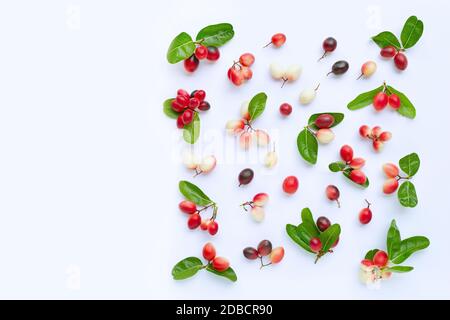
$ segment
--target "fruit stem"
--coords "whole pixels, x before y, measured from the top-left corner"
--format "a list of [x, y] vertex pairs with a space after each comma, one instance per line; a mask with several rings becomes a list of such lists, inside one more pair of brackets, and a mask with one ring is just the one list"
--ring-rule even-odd
[[318, 84], [314, 90], [316, 93], [318, 89], [319, 89], [320, 85], [320, 84], [319, 82]]
[[368, 208], [372, 205], [371, 204], [366, 198], [365, 200], [367, 204], [367, 208]]
[[316, 133], [308, 126], [310, 125], [306, 126], [305, 125], [305, 129], [307, 129], [311, 134], [315, 135]]
[[208, 209], [209, 208], [216, 205], [215, 204], [214, 202], [206, 206], [201, 209], [198, 210], [199, 213], [203, 211]]
[[283, 81], [281, 88], [283, 88], [285, 84], [288, 80], [287, 78], [283, 77], [281, 78]]
[[326, 76], [328, 76], [334, 72], [332, 71], [329, 72], [329, 74], [328, 72]]
[[407, 177], [403, 177], [399, 175], [395, 178], [397, 178], [397, 181], [404, 180], [409, 180], [412, 178], [408, 176]]
[[317, 61], [317, 62], [321, 61], [326, 55], [327, 52], [325, 50], [323, 54]]
[[266, 45], [262, 47], [265, 48], [272, 44], [272, 42], [270, 42]]
[[340, 202], [337, 198], [335, 201], [337, 202], [338, 208], [341, 208]]
[[266, 264], [263, 263], [263, 260], [261, 256], [259, 257], [261, 265], [260, 268], [261, 269], [264, 267], [268, 266], [272, 264], [271, 262]]
[[363, 73], [359, 74], [361, 75], [355, 80], [359, 80], [363, 75]]
[[193, 177], [194, 177], [194, 178], [203, 173], [203, 172], [204, 171], [195, 169], [195, 173], [196, 172]]

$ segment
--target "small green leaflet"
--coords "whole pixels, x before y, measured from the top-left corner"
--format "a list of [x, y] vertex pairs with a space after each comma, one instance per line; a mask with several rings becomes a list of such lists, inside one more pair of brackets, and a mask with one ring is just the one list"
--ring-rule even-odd
[[367, 106], [373, 103], [373, 98], [374, 100], [375, 95], [383, 90], [383, 85], [379, 87], [370, 91], [362, 93], [350, 102], [348, 103], [347, 108], [350, 110], [357, 110]]
[[423, 33], [424, 26], [422, 21], [420, 20], [415, 16], [410, 16], [407, 20], [404, 25], [403, 29], [401, 33], [401, 39], [403, 46], [404, 49], [407, 49], [413, 47], [418, 41], [421, 37]]
[[226, 278], [231, 281], [234, 282], [238, 281], [237, 280], [237, 276], [234, 270], [230, 267], [226, 270], [222, 272], [220, 272], [212, 268], [212, 267], [209, 263], [206, 268], [206, 270], [216, 275]]
[[418, 171], [420, 166], [420, 159], [417, 153], [412, 153], [404, 157], [399, 160], [399, 165], [402, 170], [410, 177], [414, 176]]
[[336, 242], [339, 237], [341, 230], [340, 225], [338, 224], [334, 224], [330, 226], [330, 227], [320, 234], [320, 239], [322, 243], [322, 250], [320, 251], [326, 252], [330, 249], [331, 249], [332, 245]]
[[329, 112], [325, 112], [323, 113], [319, 113], [311, 115], [308, 121], [308, 124], [315, 129], [320, 129], [316, 126], [315, 126], [314, 122], [320, 115], [325, 114], [333, 116], [334, 120], [334, 122], [331, 126], [331, 128], [336, 126], [340, 124], [344, 119], [344, 114], [342, 113], [335, 113]]
[[407, 182], [402, 183], [399, 188], [398, 193], [397, 193], [400, 204], [405, 207], [414, 207], [418, 204], [418, 200], [414, 184], [409, 181], [405, 181]]
[[401, 45], [398, 39], [393, 33], [388, 31], [384, 31], [375, 36], [372, 37], [372, 40], [381, 48], [383, 48], [387, 46], [393, 46], [397, 49], [401, 49]]
[[396, 224], [396, 220], [392, 220], [390, 227], [387, 234], [387, 252], [389, 257], [392, 257], [396, 255], [400, 249], [401, 239], [400, 232]]
[[370, 250], [366, 253], [365, 258], [366, 259], [371, 260], [372, 262], [374, 255], [380, 250], [378, 249], [374, 249]]
[[414, 253], [420, 250], [422, 250], [428, 247], [430, 243], [426, 237], [422, 236], [415, 236], [402, 240], [400, 245], [400, 249], [394, 256], [390, 257], [391, 262], [395, 264], [401, 264]]
[[346, 166], [346, 164], [342, 161], [339, 161], [331, 163], [330, 162], [329, 167], [330, 171], [334, 172], [338, 172], [343, 171]]
[[166, 56], [169, 63], [174, 64], [178, 62], [182, 61], [190, 57], [194, 52], [196, 47], [190, 35], [184, 32], [182, 32], [173, 39], [170, 45]]
[[181, 280], [186, 279], [195, 275], [199, 270], [203, 268], [202, 262], [199, 258], [195, 257], [189, 257], [180, 261], [173, 267], [172, 271], [172, 275], [175, 280]]
[[252, 121], [259, 117], [263, 112], [264, 112], [267, 100], [267, 96], [264, 92], [260, 92], [253, 97], [249, 103], [248, 112], [249, 110], [250, 120]]
[[183, 130], [183, 138], [186, 142], [190, 144], [194, 144], [198, 139], [200, 134], [200, 119], [198, 113], [199, 112], [194, 112], [194, 117], [192, 122], [184, 127]]
[[307, 251], [313, 253], [309, 246], [309, 243], [305, 242], [302, 237], [301, 237], [297, 228], [297, 226], [291, 224], [287, 224], [286, 227], [286, 232], [291, 239], [300, 246]]
[[201, 29], [197, 35], [196, 40], [200, 42], [205, 46], [210, 46], [219, 47], [223, 45], [233, 38], [234, 34], [233, 26], [228, 23], [221, 23], [219, 24], [211, 25]]
[[173, 119], [177, 119], [179, 115], [179, 113], [178, 113], [172, 109], [171, 104], [174, 99], [172, 98], [165, 100], [163, 104], [163, 111], [168, 117]]
[[396, 273], [404, 273], [412, 271], [414, 268], [410, 266], [394, 266], [386, 269], [388, 271]]
[[188, 181], [180, 181], [179, 184], [179, 189], [180, 191], [186, 199], [195, 203], [198, 205], [202, 206], [206, 206], [214, 202], [200, 189], [200, 188], [193, 184]]
[[316, 137], [306, 128], [299, 133], [297, 140], [297, 144], [298, 150], [300, 154], [304, 160], [311, 164], [316, 164], [317, 160], [318, 150], [318, 143]]

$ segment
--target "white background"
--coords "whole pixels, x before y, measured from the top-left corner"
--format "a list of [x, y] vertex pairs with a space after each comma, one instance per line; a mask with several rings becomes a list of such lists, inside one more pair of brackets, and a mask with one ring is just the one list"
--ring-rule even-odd
[[[0, 9], [0, 298], [135, 298], [310, 299], [333, 298], [369, 299], [394, 298], [450, 298], [448, 231], [450, 206], [448, 199], [448, 131], [449, 47], [445, 25], [450, 5], [448, 1], [410, 1], [406, 3], [387, 1], [225, 1], [2, 1]], [[218, 234], [212, 239], [219, 253], [229, 258], [240, 279], [234, 284], [205, 272], [181, 283], [171, 280], [171, 267], [185, 256], [201, 255], [201, 246], [212, 238], [203, 232], [186, 230], [186, 217], [176, 207], [181, 198], [176, 185], [180, 179], [192, 180], [192, 175], [178, 163], [178, 155], [185, 146], [174, 123], [161, 112], [161, 103], [181, 87], [189, 90], [204, 88], [213, 108], [202, 116], [202, 135], [196, 152], [216, 154], [220, 163], [211, 175], [198, 177], [193, 181], [220, 205]], [[386, 228], [395, 217], [403, 236], [426, 235], [431, 241], [430, 248], [411, 257], [406, 264], [415, 266], [414, 272], [394, 276], [377, 291], [369, 290], [358, 281], [358, 263], [368, 249], [385, 246]], [[234, 139], [224, 135], [225, 120], [238, 117], [240, 103], [262, 90], [270, 96], [265, 113], [254, 125], [272, 131], [281, 160], [273, 171], [264, 170], [262, 165], [236, 148]], [[221, 59], [215, 64], [202, 63], [194, 75], [185, 75], [181, 64], [169, 66], [164, 57], [171, 39], [182, 30], [194, 35], [201, 27], [220, 22], [232, 22], [236, 33], [234, 39], [221, 49]], [[342, 226], [341, 242], [335, 252], [314, 265], [313, 258], [291, 242], [284, 232], [285, 223], [299, 223], [299, 211], [308, 205], [316, 216], [325, 215]], [[418, 152], [423, 163], [415, 179], [420, 204], [414, 209], [401, 208], [394, 196], [383, 196], [381, 164], [398, 159], [411, 152]], [[335, 130], [336, 140], [330, 145], [320, 147], [317, 166], [307, 166], [298, 154], [295, 138], [310, 114], [324, 111], [344, 111], [347, 119]], [[406, 18], [415, 13], [426, 25], [421, 41], [407, 53], [410, 67], [402, 74], [396, 71], [391, 61], [382, 61], [370, 36], [387, 29], [399, 34]], [[376, 114], [371, 107], [351, 113], [345, 105], [359, 93], [378, 86], [385, 80], [408, 95], [417, 108], [417, 119], [410, 120], [388, 110]], [[338, 150], [345, 142], [353, 146], [356, 154], [367, 159], [365, 171], [372, 181], [369, 190], [360, 190], [327, 169], [327, 164], [338, 159]], [[280, 264], [260, 271], [257, 262], [244, 260], [241, 249], [264, 238], [285, 247], [286, 257]], [[238, 89], [229, 83], [225, 72], [235, 58], [247, 51], [255, 53], [254, 78]], [[369, 142], [358, 138], [357, 129], [361, 124], [380, 125], [394, 134], [381, 155], [373, 152]], [[256, 225], [237, 205], [263, 190], [271, 195], [265, 222]], [[272, 62], [301, 64], [305, 70], [299, 80], [282, 88], [269, 77], [268, 66]], [[300, 106], [297, 100], [300, 90], [321, 83], [317, 99], [309, 107]], [[280, 188], [284, 176], [294, 174], [300, 179], [300, 189], [294, 196], [286, 197]], [[378, 72], [369, 80], [356, 81], [361, 63], [371, 58], [378, 63]], [[357, 215], [367, 197], [373, 204], [374, 220], [367, 226], [358, 225]], [[337, 51], [317, 64], [323, 38], [333, 35], [338, 41]], [[352, 67], [340, 78], [325, 76], [334, 61], [347, 59]], [[237, 173], [248, 165], [256, 171], [254, 181], [245, 188], [237, 188]], [[332, 182], [341, 189], [341, 209], [324, 197], [324, 188]], [[288, 35], [283, 49], [261, 48], [276, 31]], [[277, 111], [281, 102], [290, 102], [295, 109], [290, 117], [282, 120]]]

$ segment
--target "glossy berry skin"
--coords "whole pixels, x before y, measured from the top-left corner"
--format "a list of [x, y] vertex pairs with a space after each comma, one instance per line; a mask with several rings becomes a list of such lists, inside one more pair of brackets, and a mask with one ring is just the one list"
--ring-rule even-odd
[[397, 52], [397, 49], [395, 47], [391, 46], [387, 46], [387, 47], [381, 49], [380, 54], [383, 57], [387, 58], [391, 58], [395, 56]]
[[211, 220], [208, 224], [208, 231], [210, 235], [214, 235], [217, 234], [219, 228], [218, 224], [215, 220]]
[[282, 187], [284, 192], [288, 194], [293, 194], [298, 190], [299, 182], [296, 176], [289, 176], [284, 179]]
[[220, 52], [218, 48], [217, 47], [209, 46], [211, 47], [207, 47], [207, 52], [208, 50], [207, 56], [207, 60], [212, 61], [217, 61], [220, 57]]
[[329, 53], [327, 52], [332, 52], [336, 49], [337, 45], [337, 43], [336, 39], [332, 37], [329, 37], [324, 40], [322, 45], [324, 52]]
[[252, 201], [255, 206], [263, 206], [268, 202], [269, 198], [269, 197], [267, 193], [259, 193], [254, 196]]
[[376, 72], [377, 68], [377, 66], [375, 62], [373, 61], [368, 61], [362, 65], [361, 70], [361, 77], [367, 78], [371, 76]]
[[251, 247], [246, 247], [243, 251], [243, 253], [244, 257], [250, 260], [254, 260], [258, 258], [259, 257], [258, 252], [255, 248]]
[[386, 180], [384, 184], [383, 185], [383, 192], [386, 194], [390, 194], [394, 193], [397, 189], [399, 185], [399, 183], [397, 179], [395, 178], [391, 178], [387, 180]]
[[373, 264], [378, 266], [381, 267], [385, 267], [388, 263], [389, 259], [388, 255], [385, 251], [381, 250], [380, 250], [376, 252], [373, 258]]
[[204, 220], [202, 220], [200, 225], [200, 229], [204, 231], [206, 231], [208, 228], [208, 221]]
[[333, 131], [330, 129], [319, 129], [316, 133], [316, 137], [318, 141], [322, 144], [327, 144], [333, 141], [335, 136]]
[[332, 69], [328, 74], [332, 73], [336, 75], [341, 75], [347, 72], [349, 68], [349, 65], [347, 61], [341, 60], [336, 62], [335, 62], [332, 67]]
[[177, 127], [177, 128], [181, 129], [184, 128], [184, 124], [182, 118], [182, 114], [180, 114], [177, 119], [176, 121]]
[[370, 130], [369, 126], [365, 125], [362, 125], [359, 129], [359, 133], [361, 137], [366, 138], [370, 135], [371, 130]]
[[385, 131], [381, 133], [379, 137], [379, 140], [383, 142], [389, 141], [392, 137], [392, 136], [391, 132]]
[[183, 95], [178, 95], [176, 98], [176, 102], [182, 106], [184, 107], [188, 106], [189, 100], [189, 98]]
[[212, 243], [209, 242], [204, 245], [202, 252], [203, 257], [208, 261], [209, 261], [213, 260], [216, 256], [216, 250]]
[[206, 111], [210, 109], [210, 105], [209, 102], [205, 101], [202, 101], [198, 107], [198, 109], [202, 111]]
[[274, 248], [270, 254], [269, 258], [272, 264], [276, 264], [280, 262], [283, 259], [284, 255], [284, 248], [282, 247], [276, 247], [278, 248]]
[[315, 125], [320, 129], [327, 129], [331, 127], [334, 123], [335, 120], [333, 116], [329, 114], [322, 114], [318, 116], [314, 122]]
[[367, 224], [371, 221], [372, 217], [372, 211], [368, 208], [363, 208], [359, 213], [359, 220], [361, 224]]
[[363, 259], [361, 262], [362, 265], [367, 266], [368, 266], [368, 267], [373, 265], [373, 262], [371, 260], [367, 259]]
[[388, 99], [388, 102], [389, 106], [396, 110], [398, 110], [400, 108], [401, 102], [399, 96], [395, 94], [391, 94]]
[[179, 207], [181, 211], [188, 214], [192, 214], [196, 212], [197, 210], [196, 204], [190, 201], [186, 200], [183, 201], [179, 203]]
[[329, 228], [331, 224], [330, 220], [326, 217], [324, 216], [322, 216], [317, 219], [316, 224], [318, 228], [321, 232], [323, 232]]
[[367, 178], [365, 175], [362, 171], [356, 169], [351, 171], [349, 176], [352, 181], [358, 184], [364, 185], [363, 184], [367, 182]]
[[272, 245], [270, 241], [268, 240], [263, 240], [258, 244], [257, 248], [258, 254], [261, 256], [265, 256], [269, 255], [272, 251]]
[[201, 222], [201, 216], [197, 213], [193, 213], [195, 214], [191, 214], [188, 219], [188, 228], [191, 229], [195, 229], [200, 226]]
[[197, 108], [200, 104], [200, 102], [197, 98], [193, 97], [189, 99], [189, 103], [188, 104], [189, 108], [193, 109]]
[[345, 145], [341, 147], [340, 152], [341, 159], [346, 162], [348, 162], [352, 160], [353, 158], [353, 150], [349, 145]]
[[190, 98], [195, 98], [200, 102], [204, 101], [204, 100], [206, 96], [206, 92], [203, 90], [196, 90], [191, 93]]
[[273, 35], [271, 39], [271, 43], [277, 48], [282, 46], [286, 41], [286, 37], [285, 35], [281, 33], [276, 33], [278, 34]]
[[254, 63], [255, 59], [254, 55], [250, 53], [245, 53], [240, 56], [239, 61], [242, 66], [248, 67], [252, 65]]
[[388, 102], [388, 95], [384, 92], [379, 92], [374, 96], [373, 103], [374, 108], [378, 111], [382, 110], [387, 106]]
[[322, 248], [322, 244], [319, 238], [316, 237], [311, 239], [309, 244], [312, 251], [317, 253], [318, 251], [319, 253]]
[[199, 63], [199, 61], [194, 54], [192, 56], [185, 60], [184, 61], [184, 67], [187, 72], [191, 73], [195, 71], [198, 67]]
[[190, 97], [190, 96], [188, 92], [186, 90], [182, 89], [178, 89], [177, 92], [177, 96], [183, 96], [187, 98], [188, 100]]
[[228, 259], [221, 257], [215, 257], [212, 261], [212, 268], [219, 272], [223, 272], [227, 270], [228, 269], [230, 265]]
[[194, 113], [191, 109], [187, 109], [183, 112], [182, 116], [182, 120], [185, 126], [191, 123], [193, 119], [194, 115]]
[[328, 185], [326, 189], [326, 195], [328, 199], [334, 201], [339, 199], [340, 193], [339, 189], [336, 186], [332, 185]]
[[382, 128], [380, 126], [376, 126], [372, 128], [371, 131], [372, 138], [378, 138], [380, 135], [382, 131]]
[[242, 77], [246, 80], [250, 80], [252, 78], [253, 74], [252, 70], [248, 67], [242, 67], [241, 70]]
[[246, 168], [240, 172], [238, 177], [239, 185], [239, 186], [248, 184], [253, 180], [254, 174], [253, 170], [249, 168]]
[[196, 48], [194, 53], [197, 59], [202, 60], [206, 58], [208, 53], [208, 51], [206, 47], [202, 45], [201, 45]]
[[398, 176], [399, 174], [399, 169], [396, 165], [391, 163], [386, 163], [388, 164], [384, 164], [382, 168], [386, 176], [390, 178], [394, 178]]
[[287, 116], [291, 114], [292, 112], [292, 106], [288, 103], [284, 103], [280, 105], [279, 109], [280, 113], [284, 116]]
[[171, 107], [174, 111], [180, 113], [178, 112], [182, 112], [185, 108], [185, 106], [181, 104], [176, 100], [178, 99], [174, 99], [171, 103]]
[[404, 70], [406, 69], [408, 65], [408, 61], [406, 55], [400, 52], [399, 53], [398, 52], [394, 58], [394, 61], [395, 65], [398, 69], [403, 71]]
[[245, 80], [241, 70], [233, 67], [231, 67], [228, 72], [228, 76], [232, 83], [237, 86], [240, 86], [244, 81]]

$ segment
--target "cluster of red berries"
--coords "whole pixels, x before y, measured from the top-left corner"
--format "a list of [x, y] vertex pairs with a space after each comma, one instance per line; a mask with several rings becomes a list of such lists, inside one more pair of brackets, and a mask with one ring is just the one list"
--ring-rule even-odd
[[246, 81], [252, 79], [253, 73], [250, 67], [254, 62], [255, 58], [253, 54], [249, 53], [245, 53], [240, 56], [239, 61], [235, 61], [232, 66], [228, 70], [227, 74], [229, 79], [234, 85], [239, 86]]
[[[284, 255], [284, 248], [282, 246], [272, 249], [272, 243], [268, 240], [263, 240], [258, 244], [257, 248], [251, 247], [246, 247], [243, 251], [244, 257], [250, 260], [255, 260], [259, 258], [261, 264], [260, 268], [273, 264], [277, 264], [283, 259]], [[268, 255], [269, 263], [264, 264], [263, 258]]]
[[207, 47], [200, 44], [196, 48], [194, 52], [190, 57], [185, 60], [184, 61], [184, 67], [187, 72], [191, 73], [195, 71], [198, 67], [199, 65], [199, 61], [202, 60], [206, 59], [213, 62], [218, 60], [220, 56], [219, 48], [212, 46]]
[[[326, 217], [324, 216], [320, 216], [316, 221], [317, 228], [322, 232], [323, 232], [328, 229], [331, 225], [331, 224], [330, 220]], [[319, 237], [314, 237], [310, 239], [310, 241], [309, 246], [313, 252], [318, 253], [322, 250], [323, 245]], [[336, 247], [339, 242], [339, 237], [331, 247], [333, 248]]]
[[391, 163], [387, 163], [383, 165], [383, 170], [388, 179], [387, 179], [383, 185], [383, 192], [386, 194], [390, 194], [394, 193], [397, 189], [399, 185], [400, 173], [399, 169], [395, 164]]
[[391, 107], [395, 110], [399, 109], [401, 105], [401, 101], [398, 95], [397, 95], [393, 93], [389, 95], [384, 91], [383, 91], [376, 94], [373, 99], [373, 105], [376, 111], [380, 111], [384, 109], [389, 103], [390, 108]]
[[251, 207], [250, 212], [253, 219], [257, 222], [261, 222], [263, 221], [265, 216], [265, 212], [263, 208], [265, 206], [269, 199], [269, 197], [267, 193], [259, 193], [255, 195], [251, 201], [247, 201], [242, 204], [241, 205], [245, 211], [248, 211], [247, 207]]
[[389, 261], [389, 257], [387, 253], [386, 252], [382, 250], [378, 250], [373, 257], [373, 259], [372, 260], [366, 259], [362, 260], [361, 263], [362, 264], [368, 267], [372, 266], [383, 267], [387, 266], [387, 265]]
[[345, 145], [341, 147], [340, 152], [341, 159], [345, 162], [346, 166], [348, 166], [350, 170], [349, 174], [349, 178], [354, 182], [361, 185], [365, 184], [367, 180], [366, 176], [362, 170], [360, 170], [365, 164], [365, 160], [362, 158], [354, 158], [353, 153], [353, 149], [349, 145]]
[[390, 58], [388, 59], [394, 58], [394, 63], [397, 68], [402, 71], [406, 69], [408, 65], [408, 61], [406, 56], [403, 52], [402, 50], [398, 50], [393, 46], [387, 46], [383, 48], [382, 48], [380, 52], [380, 55], [385, 58]]
[[213, 244], [209, 242], [204, 245], [202, 252], [203, 257], [207, 260], [214, 270], [218, 271], [219, 272], [223, 272], [227, 270], [230, 266], [229, 260], [225, 258], [216, 256], [216, 250]]
[[176, 121], [177, 127], [180, 129], [184, 128], [184, 126], [189, 124], [193, 121], [195, 113], [201, 111], [206, 111], [210, 109], [210, 104], [205, 100], [206, 94], [204, 90], [194, 90], [190, 95], [185, 89], [178, 89], [176, 98], [171, 102], [172, 109], [179, 114], [179, 115]]
[[362, 125], [359, 129], [359, 134], [360, 132], [361, 137], [372, 140], [372, 144], [375, 151], [380, 151], [384, 148], [384, 143], [388, 141], [392, 138], [392, 136], [391, 132], [387, 131], [382, 131], [381, 127], [380, 126], [376, 126], [372, 128], [370, 128], [366, 125]]
[[[189, 217], [187, 223], [189, 229], [197, 229], [199, 226], [202, 231], [208, 231], [210, 235], [214, 235], [218, 232], [218, 228], [219, 228], [218, 224], [215, 220], [217, 212], [217, 207], [213, 204], [204, 207], [200, 209], [197, 208], [196, 204], [188, 200], [184, 200], [179, 203], [179, 207], [182, 212], [189, 214]], [[202, 219], [200, 213], [206, 210], [211, 207], [215, 208], [214, 209], [212, 217], [206, 220]]]

